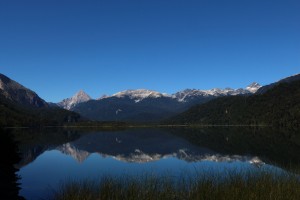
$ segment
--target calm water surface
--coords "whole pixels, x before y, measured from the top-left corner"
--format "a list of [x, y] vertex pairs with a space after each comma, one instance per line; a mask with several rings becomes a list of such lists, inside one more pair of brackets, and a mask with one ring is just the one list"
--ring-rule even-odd
[[247, 130], [239, 128], [233, 129], [217, 128], [211, 129], [135, 129], [116, 131], [97, 131], [51, 130], [26, 133], [27, 132], [16, 133], [16, 138], [19, 143], [19, 148], [22, 158], [17, 167], [21, 170], [17, 173], [21, 176], [21, 189], [20, 194], [27, 199], [37, 199], [46, 197], [64, 181], [71, 179], [98, 179], [103, 176], [117, 176], [130, 175], [135, 176], [150, 173], [159, 175], [169, 174], [176, 178], [188, 174], [214, 172], [221, 174], [228, 171], [274, 169], [280, 170], [284, 163], [298, 162], [299, 149], [298, 138], [291, 135], [286, 136], [287, 133], [276, 133], [266, 130]]

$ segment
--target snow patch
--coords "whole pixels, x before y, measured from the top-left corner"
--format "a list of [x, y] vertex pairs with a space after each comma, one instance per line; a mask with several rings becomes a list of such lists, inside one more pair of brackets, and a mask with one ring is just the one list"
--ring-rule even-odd
[[172, 95], [175, 98], [180, 102], [185, 102], [196, 97], [210, 97], [208, 96], [215, 97], [224, 96], [233, 95], [231, 96], [238, 95], [252, 93], [251, 91], [244, 89], [241, 88], [239, 89], [226, 88], [224, 89], [214, 88], [210, 90], [188, 89], [178, 92]]
[[[128, 97], [133, 100], [137, 103], [147, 98], [154, 98], [167, 97], [171, 97], [171, 96], [165, 93], [160, 93], [156, 91], [144, 89], [138, 89], [136, 90], [128, 90], [122, 91], [112, 95], [111, 97], [115, 97], [122, 98]], [[106, 98], [108, 98], [107, 96]]]

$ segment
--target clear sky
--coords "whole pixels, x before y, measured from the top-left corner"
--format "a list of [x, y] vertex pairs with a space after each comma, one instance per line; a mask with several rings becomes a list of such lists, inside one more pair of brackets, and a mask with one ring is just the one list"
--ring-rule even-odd
[[267, 84], [300, 72], [300, 0], [137, 0], [133, 1], [127, 0], [81, 0], [35, 0], [0, 0], [0, 72], [6, 75], [38, 93], [41, 97], [48, 101], [57, 102], [64, 98], [71, 96], [80, 89], [84, 90], [94, 98], [98, 98], [103, 94], [112, 94], [122, 90], [143, 88], [156, 90], [161, 92], [172, 93], [187, 88], [205, 89], [230, 87], [235, 88], [245, 87], [252, 82], [256, 81], [262, 84]]

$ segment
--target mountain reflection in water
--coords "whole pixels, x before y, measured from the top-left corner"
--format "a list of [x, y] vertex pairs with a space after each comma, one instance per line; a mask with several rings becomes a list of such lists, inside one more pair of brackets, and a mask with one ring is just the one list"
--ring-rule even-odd
[[82, 136], [74, 140], [57, 146], [51, 145], [42, 146], [38, 144], [27, 149], [27, 152], [23, 152], [23, 156], [20, 167], [28, 164], [34, 160], [45, 151], [54, 150], [58, 150], [62, 153], [72, 157], [80, 163], [83, 163], [90, 155], [95, 153], [104, 158], [110, 157], [116, 160], [132, 163], [144, 163], [173, 157], [188, 162], [210, 161], [217, 162], [232, 162], [236, 161], [247, 162], [260, 166], [264, 164], [257, 156], [241, 155], [228, 155], [219, 153], [208, 148], [197, 146], [180, 137], [176, 136], [165, 131], [155, 129], [130, 130], [117, 132], [96, 132], [82, 135]]
[[17, 173], [21, 176], [21, 195], [29, 199], [38, 199], [45, 196], [49, 188], [56, 188], [60, 182], [70, 179], [88, 179], [92, 178], [97, 180], [102, 176], [136, 175], [154, 172], [158, 175], [168, 171], [178, 177], [183, 174], [214, 172], [222, 174], [226, 170], [238, 171], [239, 170], [284, 169], [288, 166], [299, 167], [300, 140], [297, 132], [283, 131], [275, 131], [268, 128], [247, 129], [243, 127], [237, 128], [220, 128], [210, 128], [194, 129], [190, 128], [158, 129], [151, 128], [145, 129], [132, 129], [116, 131], [97, 131], [56, 129], [48, 129], [41, 131], [20, 131], [15, 133], [15, 137], [18, 142], [21, 157], [21, 161], [16, 166], [21, 170]]

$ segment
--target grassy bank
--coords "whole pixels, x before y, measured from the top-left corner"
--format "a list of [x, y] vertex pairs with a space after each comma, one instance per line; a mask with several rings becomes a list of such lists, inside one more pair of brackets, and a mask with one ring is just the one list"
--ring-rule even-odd
[[177, 181], [167, 176], [160, 177], [154, 176], [145, 176], [141, 178], [128, 177], [118, 178], [103, 178], [98, 182], [86, 180], [87, 181], [68, 181], [60, 186], [60, 189], [56, 191], [51, 199], [60, 200], [93, 200], [97, 199], [102, 200], [140, 200], [165, 199], [182, 200], [195, 199], [199, 200], [203, 199], [208, 200], [241, 200], [245, 199], [258, 200], [282, 200], [287, 200], [300, 199], [300, 180], [294, 175], [283, 174], [279, 175], [274, 173], [265, 172], [255, 173], [246, 172], [244, 173], [230, 173], [224, 179], [220, 179], [221, 176], [215, 175], [203, 176], [195, 178], [183, 178]]

